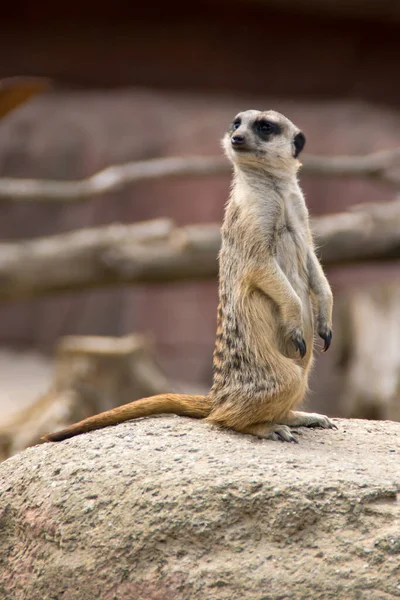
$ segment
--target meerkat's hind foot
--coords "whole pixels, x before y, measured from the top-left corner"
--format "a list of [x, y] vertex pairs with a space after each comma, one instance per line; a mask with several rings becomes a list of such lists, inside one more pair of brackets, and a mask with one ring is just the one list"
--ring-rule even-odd
[[304, 413], [306, 416], [306, 421], [303, 426], [308, 427], [312, 427], [328, 429], [338, 429], [337, 425], [328, 417], [326, 415], [322, 415], [317, 413]]
[[310, 413], [299, 411], [292, 411], [281, 423], [293, 427], [317, 427], [327, 429], [338, 429], [335, 423], [327, 416], [316, 413]]
[[265, 439], [268, 439], [276, 441], [289, 442], [298, 443], [297, 438], [292, 433], [298, 433], [291, 430], [287, 425], [272, 425], [269, 432], [265, 435]]
[[267, 439], [277, 441], [298, 443], [298, 441], [293, 434], [292, 430], [287, 425], [271, 423], [256, 423], [244, 428], [235, 428], [235, 430], [241, 433], [249, 434], [263, 439]]

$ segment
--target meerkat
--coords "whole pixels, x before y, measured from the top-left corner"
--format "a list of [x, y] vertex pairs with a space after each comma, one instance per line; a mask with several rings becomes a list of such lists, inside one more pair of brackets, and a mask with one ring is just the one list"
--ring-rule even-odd
[[305, 136], [289, 119], [275, 111], [248, 110], [237, 114], [221, 143], [233, 167], [233, 183], [221, 230], [222, 242], [219, 257], [219, 300], [216, 341], [213, 359], [213, 383], [208, 396], [165, 394], [139, 400], [89, 418], [44, 437], [48, 441], [58, 441], [86, 432], [140, 417], [168, 413], [202, 419], [218, 426], [262, 438], [292, 442], [297, 440], [291, 427], [311, 427], [334, 428], [334, 423], [324, 415], [295, 411], [304, 399], [308, 386], [308, 378], [313, 359], [314, 321], [316, 315], [316, 330], [324, 342], [323, 352], [329, 348], [332, 337], [332, 292], [314, 250], [307, 208], [297, 178], [300, 163], [298, 157], [305, 144]]

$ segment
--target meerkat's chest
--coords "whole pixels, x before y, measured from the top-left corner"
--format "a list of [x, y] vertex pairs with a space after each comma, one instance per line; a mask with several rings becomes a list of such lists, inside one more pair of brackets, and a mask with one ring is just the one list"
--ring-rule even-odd
[[295, 200], [283, 203], [277, 221], [276, 235], [277, 241], [281, 238], [286, 242], [291, 239], [296, 246], [301, 246], [307, 244], [307, 215], [300, 203]]
[[278, 262], [285, 273], [292, 276], [291, 278], [302, 277], [302, 273], [306, 268], [306, 259], [309, 244], [307, 230], [307, 214], [302, 210], [302, 206], [294, 200], [293, 202], [287, 202], [283, 207], [277, 223], [275, 239], [276, 245], [276, 253]]

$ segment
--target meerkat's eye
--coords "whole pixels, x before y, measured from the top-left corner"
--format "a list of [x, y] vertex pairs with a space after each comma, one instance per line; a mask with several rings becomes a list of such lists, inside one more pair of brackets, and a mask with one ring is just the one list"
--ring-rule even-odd
[[268, 134], [273, 132], [273, 127], [272, 123], [268, 122], [264, 121], [266, 122], [260, 122], [259, 127], [259, 128], [262, 133]]
[[238, 118], [239, 119], [235, 119], [232, 124], [232, 129], [235, 130], [239, 128], [241, 124], [241, 120]]
[[281, 133], [280, 132], [280, 128], [278, 124], [264, 119], [261, 120], [256, 122], [256, 130], [260, 133], [264, 135], [268, 135]]

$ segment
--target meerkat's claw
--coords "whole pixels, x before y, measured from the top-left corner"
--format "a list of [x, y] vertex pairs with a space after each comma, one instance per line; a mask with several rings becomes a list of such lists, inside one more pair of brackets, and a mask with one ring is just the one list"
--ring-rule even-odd
[[322, 351], [322, 352], [326, 352], [329, 348], [331, 344], [332, 338], [332, 330], [328, 330], [327, 332], [323, 331], [319, 331], [318, 333], [320, 337], [324, 340], [324, 347]]
[[[279, 423], [283, 425], [284, 424], [292, 428], [307, 427], [314, 427], [328, 429], [338, 429], [335, 423], [329, 418], [327, 416], [316, 413], [311, 413], [300, 411], [292, 411]], [[296, 432], [293, 428], [291, 432]]]
[[302, 359], [304, 357], [307, 351], [306, 343], [302, 333], [301, 330], [297, 329], [291, 333], [291, 338], [295, 347], [299, 352]]
[[276, 441], [289, 442], [298, 443], [298, 441], [292, 434], [292, 432], [288, 426], [282, 425], [277, 425], [273, 427], [273, 428], [267, 436], [267, 439], [270, 439]]
[[327, 416], [315, 413], [307, 413], [307, 417], [309, 418], [309, 422], [304, 423], [304, 426], [309, 427], [316, 427], [328, 429], [338, 429], [334, 422]]

